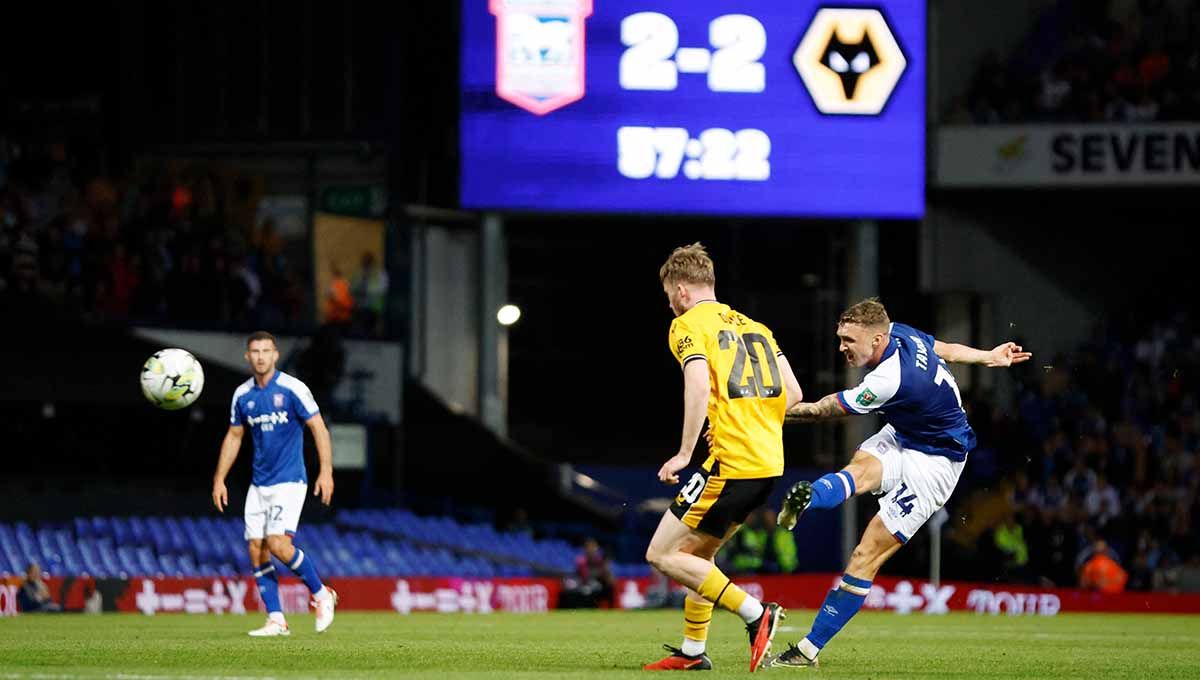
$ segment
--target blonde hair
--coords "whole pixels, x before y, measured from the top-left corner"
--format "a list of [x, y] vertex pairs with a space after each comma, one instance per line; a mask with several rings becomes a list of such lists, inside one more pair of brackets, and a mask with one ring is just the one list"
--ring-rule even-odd
[[690, 245], [675, 248], [659, 271], [660, 282], [684, 283], [713, 286], [715, 282], [714, 264], [701, 243], [697, 242]]
[[837, 324], [857, 324], [869, 328], [876, 328], [890, 324], [890, 319], [884, 306], [877, 297], [870, 297], [854, 304], [842, 313]]

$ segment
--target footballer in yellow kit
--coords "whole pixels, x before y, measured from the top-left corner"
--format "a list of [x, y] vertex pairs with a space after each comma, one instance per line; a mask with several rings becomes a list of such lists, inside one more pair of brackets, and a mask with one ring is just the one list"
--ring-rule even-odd
[[788, 401], [778, 362], [781, 355], [769, 328], [714, 300], [702, 300], [671, 323], [670, 345], [681, 365], [702, 360], [707, 363], [710, 390], [707, 412], [713, 438], [708, 459], [676, 498], [671, 510], [686, 526], [722, 538], [731, 526], [739, 525], [751, 511], [765, 503], [783, 469], [782, 427]]
[[766, 502], [783, 469], [782, 426], [787, 409], [802, 400], [801, 388], [769, 329], [716, 300], [713, 262], [699, 243], [675, 249], [660, 270], [660, 280], [675, 318], [670, 331], [670, 348], [682, 367], [684, 383], [684, 419], [679, 449], [659, 470], [658, 479], [667, 484], [679, 484], [678, 473], [689, 465], [706, 417], [711, 431], [710, 457], [683, 485], [652, 537], [646, 556], [651, 566], [689, 589], [684, 608], [684, 636], [681, 648], [665, 645], [671, 655], [645, 666], [645, 670], [705, 670], [713, 667], [706, 653], [706, 640], [714, 605], [738, 614], [745, 622], [750, 644], [750, 672], [760, 668], [784, 612], [775, 602], [761, 602], [734, 584], [714, 563], [715, 555], [751, 512]]

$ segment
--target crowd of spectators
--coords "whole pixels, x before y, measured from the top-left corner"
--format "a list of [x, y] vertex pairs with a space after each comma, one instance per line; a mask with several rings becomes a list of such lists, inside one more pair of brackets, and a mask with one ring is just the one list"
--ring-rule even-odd
[[[311, 279], [304, 236], [288, 238], [273, 218], [259, 215], [262, 179], [226, 171], [214, 165], [177, 162], [145, 164], [130, 178], [113, 178], [91, 167], [84, 168], [67, 144], [17, 144], [0, 137], [0, 309], [19, 318], [121, 323], [133, 321], [182, 327], [240, 329], [266, 327], [281, 332], [310, 329], [315, 323], [314, 311], [328, 306], [327, 300], [312, 300]], [[364, 334], [377, 335], [387, 286], [386, 273], [372, 261], [347, 285], [344, 314], [336, 320], [349, 330], [351, 320], [361, 321]], [[356, 301], [362, 311], [351, 318]]]
[[1098, 122], [1200, 121], [1200, 0], [1057, 0], [1038, 16], [1031, 31], [1012, 55], [987, 54], [981, 61], [967, 93], [954, 99], [946, 116], [949, 123]]
[[995, 451], [984, 450], [981, 463], [996, 458], [999, 469], [1013, 471], [1004, 517], [980, 539], [982, 551], [994, 558], [979, 561], [998, 566], [993, 576], [1036, 583], [1113, 589], [1115, 583], [1132, 590], [1200, 591], [1200, 544], [1195, 531], [1200, 525], [1200, 460], [1200, 409], [1197, 400], [1197, 378], [1200, 374], [1200, 332], [1195, 314], [1183, 310], [1135, 331], [1104, 327], [1068, 356], [1056, 357], [1021, 387], [1011, 409], [990, 408], [990, 417], [976, 415], [981, 442], [990, 442]]

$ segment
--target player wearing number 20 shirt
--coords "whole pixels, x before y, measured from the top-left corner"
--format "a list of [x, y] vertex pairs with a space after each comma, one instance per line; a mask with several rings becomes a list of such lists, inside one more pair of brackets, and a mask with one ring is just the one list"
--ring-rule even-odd
[[712, 434], [708, 457], [690, 483], [684, 486], [671, 510], [687, 526], [721, 538], [730, 527], [741, 523], [750, 512], [763, 504], [784, 468], [782, 432], [787, 397], [777, 361], [782, 355], [769, 328], [715, 300], [701, 301], [671, 323], [669, 346], [683, 367], [694, 361], [706, 362], [711, 381], [707, 415]]
[[689, 465], [706, 416], [710, 427], [710, 454], [699, 470], [684, 482], [668, 512], [664, 514], [646, 552], [650, 565], [689, 589], [684, 608], [684, 634], [681, 648], [666, 646], [672, 655], [644, 667], [649, 670], [702, 670], [711, 668], [705, 645], [714, 606], [739, 614], [746, 625], [750, 644], [750, 671], [756, 670], [766, 655], [783, 610], [775, 603], [759, 601], [731, 582], [713, 562], [714, 556], [754, 509], [764, 504], [783, 471], [782, 425], [788, 407], [799, 403], [802, 397], [798, 382], [768, 328], [716, 300], [713, 264], [700, 243], [676, 249], [659, 271], [663, 289], [675, 318], [669, 332], [669, 348], [683, 369], [684, 415], [680, 448], [659, 470], [658, 479], [667, 484], [679, 484], [678, 473]]

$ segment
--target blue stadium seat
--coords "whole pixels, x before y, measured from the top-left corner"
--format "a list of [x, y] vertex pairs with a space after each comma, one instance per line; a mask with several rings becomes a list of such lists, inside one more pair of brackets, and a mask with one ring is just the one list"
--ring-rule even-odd
[[91, 517], [92, 532], [94, 537], [99, 538], [112, 538], [112, 528], [108, 518], [100, 516]]
[[98, 556], [106, 571], [111, 575], [120, 575], [121, 569], [111, 538], [102, 538], [97, 540], [96, 544]]
[[151, 545], [151, 540], [149, 530], [145, 522], [140, 517], [130, 517], [126, 522], [129, 530], [131, 538], [135, 545]]
[[45, 559], [40, 553], [34, 533], [28, 524], [24, 523], [17, 523], [15, 530], [17, 546], [23, 557], [22, 561], [27, 565], [30, 562], [36, 562], [40, 565], [45, 563]]
[[39, 551], [46, 563], [44, 567], [50, 567], [52, 571], [58, 571], [55, 567], [62, 564], [64, 560], [53, 530], [45, 528], [41, 528], [36, 533], [36, 540]]
[[78, 544], [82, 559], [83, 573], [98, 578], [105, 578], [110, 576], [110, 574], [99, 559], [95, 539], [81, 539]]
[[169, 577], [183, 576], [177, 558], [171, 554], [159, 555], [159, 569], [162, 574]]
[[117, 559], [120, 570], [123, 576], [143, 576], [142, 570], [138, 564], [134, 547], [126, 545], [117, 546], [116, 553]]
[[167, 531], [169, 535], [169, 542], [171, 551], [177, 554], [183, 554], [189, 550], [186, 536], [180, 523], [176, 518], [168, 517], [164, 522]]
[[138, 569], [138, 573], [144, 576], [157, 576], [160, 570], [157, 560], [151, 548], [147, 546], [139, 546], [135, 548], [135, 553]]
[[129, 546], [135, 544], [130, 525], [128, 519], [114, 516], [108, 520], [112, 530], [112, 535], [116, 545], [123, 546]]
[[185, 576], [194, 576], [200, 573], [192, 556], [188, 554], [185, 554], [179, 557], [178, 564], [181, 574]]
[[73, 520], [76, 539], [82, 539], [91, 538], [92, 536], [91, 522], [85, 518], [78, 517]]

